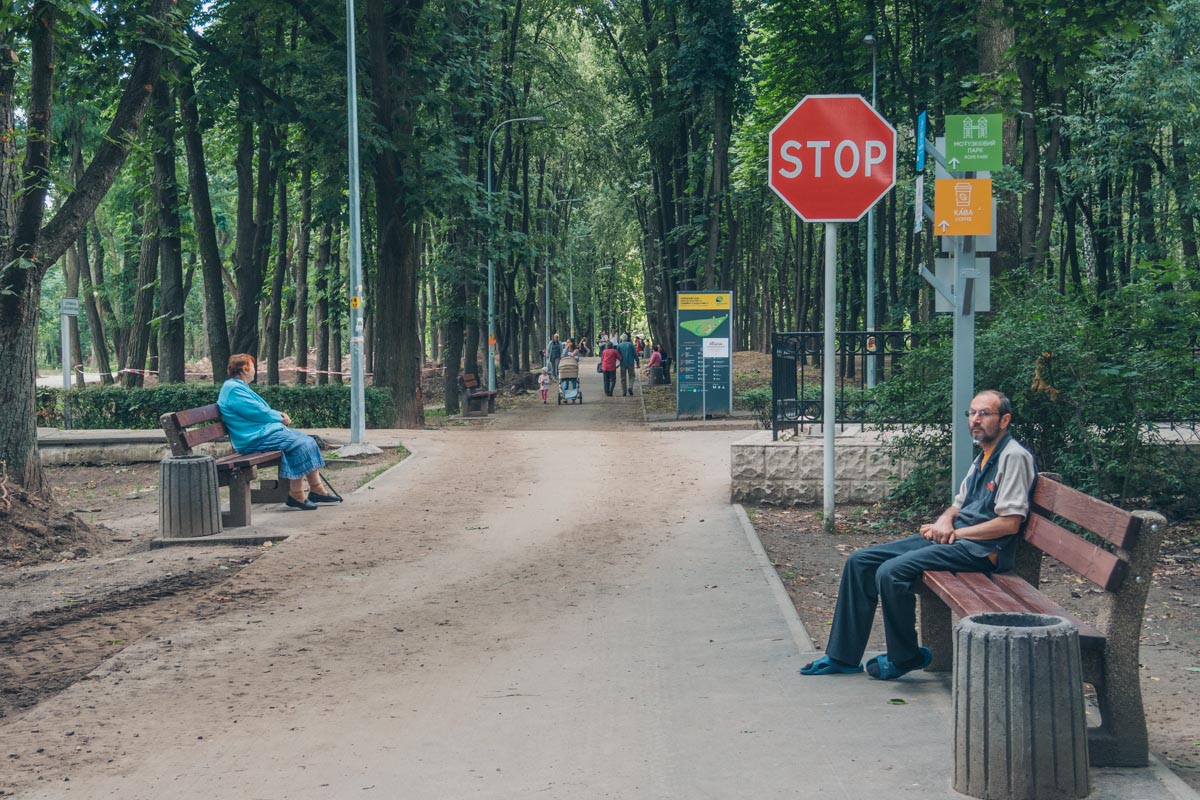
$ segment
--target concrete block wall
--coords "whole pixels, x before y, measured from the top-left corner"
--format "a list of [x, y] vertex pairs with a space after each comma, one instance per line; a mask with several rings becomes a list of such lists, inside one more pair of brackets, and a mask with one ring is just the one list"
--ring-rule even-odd
[[[789, 441], [772, 441], [770, 431], [759, 431], [731, 445], [731, 493], [733, 502], [786, 506], [820, 504], [823, 498], [823, 434], [818, 430]], [[883, 453], [879, 433], [848, 430], [837, 435], [835, 442], [835, 497], [837, 503], [874, 503], [884, 499], [904, 476], [904, 465], [891, 462]]]

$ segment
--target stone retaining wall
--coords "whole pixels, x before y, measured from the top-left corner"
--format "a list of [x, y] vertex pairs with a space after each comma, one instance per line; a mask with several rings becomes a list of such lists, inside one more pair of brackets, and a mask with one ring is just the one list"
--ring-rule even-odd
[[[733, 502], [786, 506], [820, 504], [823, 499], [823, 433], [818, 430], [789, 441], [772, 441], [770, 431], [760, 431], [731, 445], [731, 493]], [[904, 476], [905, 464], [894, 464], [883, 454], [879, 433], [856, 430], [837, 433], [835, 444], [835, 500], [839, 503], [871, 503], [883, 501]]]

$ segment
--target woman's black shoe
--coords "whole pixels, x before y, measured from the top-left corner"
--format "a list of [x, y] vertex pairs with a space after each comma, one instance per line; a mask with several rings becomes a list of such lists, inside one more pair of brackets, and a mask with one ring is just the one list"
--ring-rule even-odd
[[343, 498], [337, 495], [330, 495], [322, 494], [310, 491], [307, 498], [309, 503], [341, 503]]
[[316, 510], [318, 506], [314, 503], [308, 500], [300, 501], [289, 495], [285, 501], [285, 505], [289, 507], [305, 510]]

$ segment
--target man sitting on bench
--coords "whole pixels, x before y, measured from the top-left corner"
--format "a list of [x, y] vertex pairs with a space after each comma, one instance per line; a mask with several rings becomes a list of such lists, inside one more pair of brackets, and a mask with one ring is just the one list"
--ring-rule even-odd
[[[319, 448], [312, 437], [290, 428], [291, 421], [287, 414], [274, 410], [247, 385], [257, 376], [254, 356], [247, 354], [234, 354], [229, 360], [227, 368], [228, 378], [220, 390], [218, 405], [224, 425], [234, 449], [241, 454], [277, 450], [281, 451], [279, 477], [290, 481], [289, 494], [285, 505], [306, 510], [315, 510], [318, 503], [341, 503], [341, 497], [330, 491], [321, 478], [319, 470], [325, 464]], [[301, 479], [307, 479], [309, 490], [306, 496]]]
[[1010, 400], [999, 391], [985, 390], [973, 398], [968, 415], [971, 437], [983, 449], [972, 465], [950, 507], [933, 523], [922, 525], [919, 534], [854, 552], [843, 569], [831, 634], [825, 655], [800, 669], [802, 675], [825, 675], [863, 672], [861, 661], [867, 644], [877, 603], [881, 603], [887, 651], [865, 663], [870, 677], [889, 681], [929, 665], [932, 656], [927, 648], [919, 647], [915, 624], [915, 587], [925, 570], [988, 573], [1012, 569], [1020, 530], [1029, 512], [1029, 500], [1036, 473], [1033, 455], [1008, 434], [1012, 410]]

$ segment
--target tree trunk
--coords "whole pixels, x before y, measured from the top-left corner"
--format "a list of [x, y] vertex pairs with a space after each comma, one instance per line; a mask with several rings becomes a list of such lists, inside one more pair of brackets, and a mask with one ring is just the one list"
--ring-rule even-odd
[[315, 329], [317, 372], [315, 381], [318, 386], [328, 384], [329, 356], [329, 324], [328, 273], [330, 259], [332, 232], [332, 224], [326, 221], [321, 228], [315, 265], [316, 278]]
[[1040, 161], [1037, 137], [1035, 67], [1031, 58], [1021, 56], [1018, 60], [1018, 74], [1020, 79], [1022, 104], [1022, 172], [1025, 183], [1021, 206], [1020, 250], [1022, 263], [1029, 267], [1034, 255], [1035, 239], [1038, 229], [1038, 203], [1040, 195]]
[[282, 298], [287, 268], [288, 211], [286, 170], [279, 168], [278, 173], [277, 202], [278, 206], [276, 260], [271, 288], [270, 305], [267, 326], [267, 357], [268, 385], [278, 385], [280, 381], [279, 363], [280, 357], [280, 339], [282, 312]]
[[295, 325], [297, 384], [302, 385], [307, 384], [308, 350], [309, 345], [308, 326], [309, 303], [308, 298], [308, 274], [310, 239], [310, 230], [312, 223], [311, 203], [312, 197], [312, 167], [305, 163], [301, 172], [301, 217], [298, 239], [296, 264]]
[[273, 125], [265, 122], [259, 124], [257, 150], [253, 252], [254, 256], [254, 273], [258, 278], [258, 286], [253, 303], [256, 312], [255, 321], [261, 316], [262, 327], [255, 326], [253, 342], [254, 347], [245, 351], [259, 355], [263, 352], [261, 332], [266, 323], [266, 306], [259, 300], [269, 261], [274, 221], [274, 204], [277, 168], [272, 164], [278, 145], [278, 135]]
[[204, 292], [205, 329], [212, 366], [214, 383], [221, 383], [225, 375], [225, 368], [231, 354], [225, 303], [221, 256], [217, 242], [205, 158], [200, 130], [199, 114], [195, 94], [193, 74], [190, 69], [184, 68], [179, 88], [180, 113], [188, 165], [189, 187], [192, 203], [193, 221], [201, 264]]
[[89, 260], [87, 230], [85, 228], [76, 245], [76, 254], [80, 267], [81, 293], [88, 322], [92, 337], [93, 364], [99, 373], [102, 385], [113, 385], [113, 379], [103, 320], [97, 300], [97, 293], [91, 277], [91, 265]]
[[335, 232], [335, 245], [332, 250], [327, 288], [330, 344], [329, 348], [330, 376], [331, 382], [339, 385], [343, 384], [342, 367], [342, 357], [343, 353], [341, 336], [344, 321], [343, 310], [343, 303], [346, 295], [343, 289], [341, 267], [343, 249], [346, 240], [339, 220]]
[[390, 388], [396, 404], [396, 427], [422, 427], [424, 420], [420, 382], [421, 355], [416, 323], [418, 262], [414, 226], [417, 209], [409, 204], [405, 177], [413, 172], [415, 152], [414, 108], [418, 77], [409, 73], [417, 22], [425, 0], [387, 3], [382, 0], [368, 0], [367, 9], [370, 55], [371, 86], [378, 123], [384, 138], [394, 145], [375, 159], [375, 186], [377, 237], [377, 336], [390, 345], [377, 351], [374, 378], [375, 385]]
[[184, 381], [185, 346], [183, 272], [180, 232], [179, 197], [176, 170], [176, 155], [174, 110], [167, 81], [161, 78], [155, 85], [153, 103], [155, 193], [159, 214], [160, 302], [159, 341], [159, 383], [180, 383]]
[[[159, 249], [158, 240], [158, 216], [149, 212], [144, 217], [135, 300], [128, 333], [126, 370], [142, 370], [146, 369], [156, 291]], [[144, 385], [144, 376], [138, 372], [126, 371], [123, 376], [122, 383], [127, 389]]]
[[1185, 266], [1192, 271], [1196, 268], [1198, 250], [1195, 226], [1194, 205], [1190, 183], [1190, 169], [1188, 153], [1177, 126], [1173, 126], [1171, 134], [1171, 148], [1174, 162], [1173, 187], [1177, 199], [1181, 233], [1182, 254]]
[[[979, 72], [989, 80], [1012, 74], [1015, 67], [1011, 53], [1014, 43], [1014, 28], [1004, 20], [1004, 0], [982, 0], [977, 7], [977, 44]], [[991, 275], [996, 276], [1010, 271], [1019, 264], [1020, 228], [1016, 193], [1004, 192], [998, 194], [997, 222], [996, 226], [997, 250], [991, 258]], [[1002, 134], [1002, 150], [1004, 164], [1015, 164], [1017, 140], [1017, 116], [1005, 113]], [[986, 99], [989, 110], [1002, 111], [1010, 106], [1009, 98], [997, 95]]]

